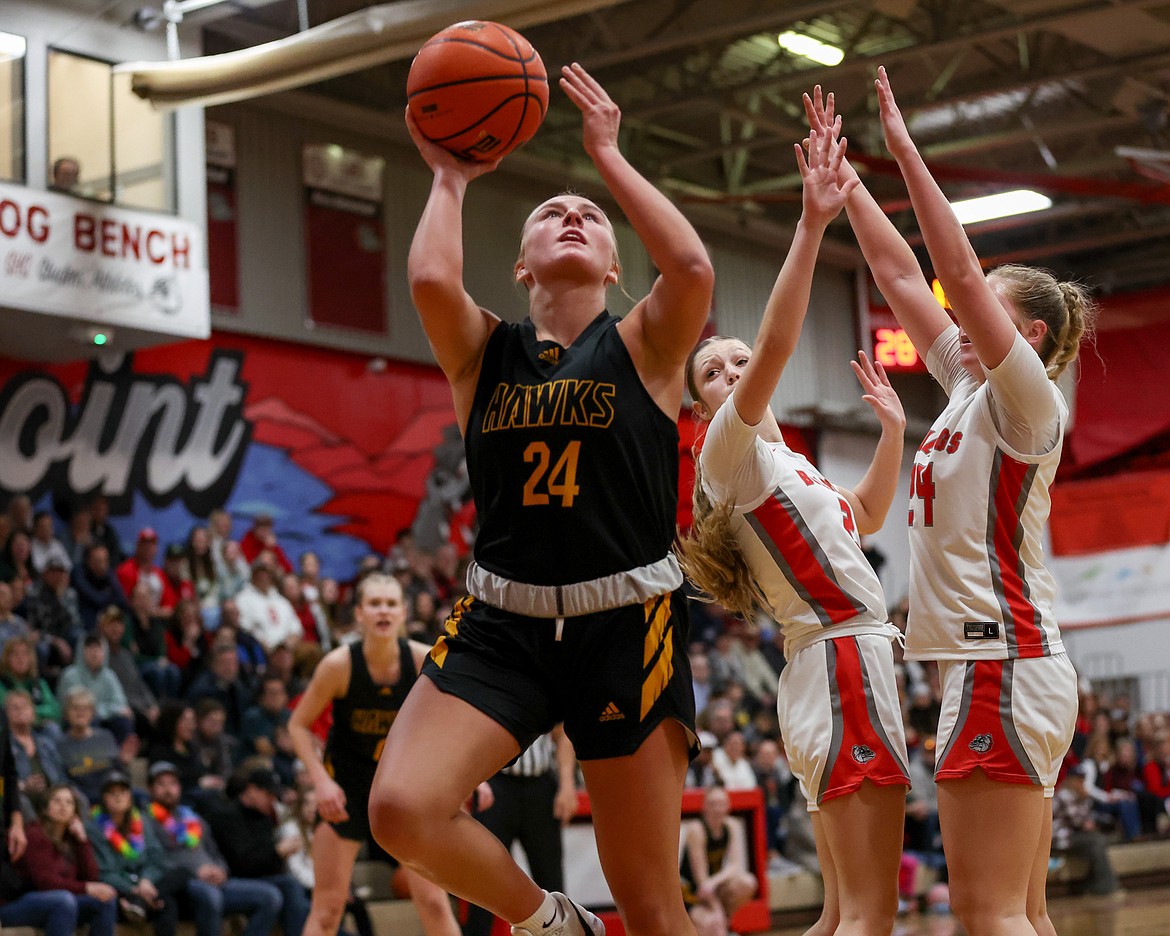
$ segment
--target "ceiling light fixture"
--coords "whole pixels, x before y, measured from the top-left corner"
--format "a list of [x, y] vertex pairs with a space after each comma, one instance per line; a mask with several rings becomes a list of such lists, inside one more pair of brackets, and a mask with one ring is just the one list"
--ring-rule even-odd
[[792, 31], [786, 31], [778, 35], [777, 40], [780, 47], [796, 55], [826, 66], [836, 66], [844, 59], [844, 51], [837, 47], [823, 42], [810, 36]]
[[951, 206], [958, 220], [964, 225], [1048, 209], [1053, 205], [1051, 199], [1040, 193], [1025, 189], [1005, 192], [953, 202]]

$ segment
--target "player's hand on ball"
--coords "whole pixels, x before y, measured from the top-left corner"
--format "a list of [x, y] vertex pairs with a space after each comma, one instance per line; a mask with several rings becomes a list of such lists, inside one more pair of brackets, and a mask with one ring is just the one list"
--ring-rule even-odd
[[345, 794], [337, 783], [331, 779], [327, 779], [318, 784], [316, 788], [318, 812], [323, 820], [332, 823], [337, 823], [347, 821], [349, 816], [346, 806], [346, 798]]
[[584, 149], [591, 157], [606, 147], [618, 148], [618, 133], [621, 116], [620, 110], [600, 84], [577, 62], [563, 68], [560, 85], [572, 102], [581, 110], [583, 117], [583, 135]]
[[468, 182], [495, 169], [499, 165], [500, 159], [489, 161], [470, 161], [461, 159], [442, 147], [430, 141], [423, 135], [408, 106], [405, 111], [405, 121], [412, 140], [418, 149], [424, 160], [436, 175], [442, 172], [453, 172]]

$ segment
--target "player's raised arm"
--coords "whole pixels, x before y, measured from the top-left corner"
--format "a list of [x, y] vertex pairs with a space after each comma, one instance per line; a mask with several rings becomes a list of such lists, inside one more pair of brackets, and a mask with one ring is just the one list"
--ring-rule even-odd
[[[952, 323], [936, 300], [912, 250], [862, 182], [852, 190], [846, 204], [846, 212], [865, 259], [883, 296], [923, 358], [940, 334]], [[811, 97], [806, 93], [803, 98], [810, 128], [822, 132], [835, 125], [833, 93], [824, 97], [818, 84]], [[859, 177], [846, 157], [840, 164], [841, 181]]]
[[799, 143], [795, 145], [796, 158], [803, 184], [803, 209], [790, 249], [767, 302], [752, 355], [735, 390], [734, 402], [741, 419], [748, 425], [757, 425], [764, 416], [783, 370], [796, 347], [808, 306], [817, 255], [827, 226], [839, 213], [850, 192], [859, 182], [855, 179], [840, 184], [838, 180], [840, 165], [847, 149], [846, 139], [836, 140], [832, 131], [812, 132], [807, 162]]
[[487, 339], [498, 320], [496, 316], [478, 307], [463, 286], [464, 259], [462, 211], [467, 186], [471, 180], [493, 169], [498, 163], [463, 162], [423, 136], [408, 109], [406, 123], [417, 148], [434, 173], [430, 194], [412, 240], [407, 271], [412, 297], [438, 364], [451, 383], [460, 427], [465, 425], [479, 365]]
[[899, 165], [936, 275], [941, 283], [960, 326], [973, 345], [981, 363], [992, 370], [1007, 356], [1015, 340], [1017, 328], [989, 285], [978, 258], [945, 195], [932, 176], [910, 136], [896, 103], [885, 69], [879, 67], [879, 76], [875, 82], [887, 146]]
[[638, 324], [653, 369], [664, 368], [675, 378], [700, 334], [710, 310], [714, 276], [710, 259], [697, 232], [670, 200], [632, 167], [617, 145], [621, 111], [598, 82], [576, 63], [563, 69], [561, 87], [583, 114], [584, 147], [605, 183], [642, 242], [660, 275], [647, 298], [638, 304], [629, 317]]

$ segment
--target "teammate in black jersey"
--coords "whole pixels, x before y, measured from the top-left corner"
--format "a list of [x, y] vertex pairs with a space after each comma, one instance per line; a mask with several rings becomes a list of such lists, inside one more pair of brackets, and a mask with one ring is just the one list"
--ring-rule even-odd
[[[312, 847], [315, 884], [304, 936], [335, 936], [348, 899], [354, 862], [361, 845], [369, 838], [368, 799], [378, 760], [388, 731], [430, 648], [403, 637], [406, 611], [400, 584], [392, 576], [375, 574], [362, 579], [357, 588], [356, 618], [362, 629], [362, 641], [336, 648], [322, 659], [290, 719], [289, 728], [298, 757], [306, 765], [317, 796], [320, 821], [314, 833]], [[428, 936], [460, 936], [447, 894], [432, 882], [407, 870], [411, 896]], [[323, 758], [320, 754], [310, 727], [332, 702], [332, 723]]]
[[408, 120], [415, 143], [435, 174], [432, 189], [413, 242], [408, 267], [412, 295], [438, 362], [451, 383], [481, 526], [468, 579], [471, 596], [458, 605], [391, 731], [370, 798], [371, 826], [383, 848], [446, 888], [510, 921], [517, 936], [601, 936], [602, 923], [563, 895], [545, 893], [524, 874], [493, 835], [458, 809], [477, 784], [515, 758], [534, 738], [562, 720], [582, 764], [603, 871], [630, 936], [683, 936], [694, 932], [676, 884], [681, 795], [689, 751], [695, 741], [682, 576], [670, 551], [677, 500], [677, 430], [685, 360], [709, 313], [714, 275], [700, 237], [667, 199], [633, 169], [618, 149], [619, 110], [593, 78], [577, 65], [564, 69], [560, 86], [583, 113], [585, 149], [660, 273], [649, 294], [621, 321], [605, 313], [607, 288], [620, 278], [613, 229], [603, 211], [585, 197], [561, 194], [538, 207], [524, 225], [514, 278], [529, 291], [529, 320], [510, 326], [474, 303], [463, 285], [462, 205], [468, 182], [495, 166], [463, 163], [428, 142]]
[[680, 868], [683, 896], [699, 936], [728, 936], [728, 922], [736, 910], [754, 897], [758, 889], [758, 881], [748, 868], [747, 839], [742, 820], [731, 816], [728, 791], [721, 787], [710, 787], [705, 794], [700, 818], [689, 821], [685, 827], [684, 847]]

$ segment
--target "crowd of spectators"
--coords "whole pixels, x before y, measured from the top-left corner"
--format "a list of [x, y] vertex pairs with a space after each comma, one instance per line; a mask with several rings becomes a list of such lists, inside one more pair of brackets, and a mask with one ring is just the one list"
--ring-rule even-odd
[[[692, 601], [690, 656], [704, 752], [689, 767], [688, 786], [709, 788], [717, 785], [732, 790], [759, 788], [764, 794], [769, 865], [772, 871], [819, 870], [808, 808], [788, 765], [776, 716], [776, 688], [785, 664], [782, 633], [766, 618], [750, 627], [715, 604]], [[1106, 844], [1170, 834], [1170, 715], [1132, 712], [1129, 696], [1101, 697], [1084, 684], [1076, 736], [1060, 775], [1054, 806], [1054, 865], [1073, 856], [1107, 862]], [[899, 644], [894, 645], [896, 673], [906, 733], [912, 786], [906, 806], [902, 891], [904, 909], [913, 906], [917, 866], [924, 865], [946, 880], [934, 771], [941, 693], [937, 664], [903, 660]], [[1115, 893], [1118, 884], [1111, 871], [1091, 872], [1082, 885], [1091, 893]], [[905, 631], [905, 603], [892, 611], [893, 622]], [[943, 907], [946, 897], [945, 887], [932, 896]]]
[[[124, 545], [110, 524], [108, 505], [99, 495], [58, 518], [17, 495], [0, 515], [0, 693], [30, 848], [12, 867], [18, 877], [0, 891], [0, 922], [37, 925], [56, 936], [86, 921], [97, 935], [111, 932], [114, 920], [149, 921], [158, 936], [171, 936], [180, 917], [194, 920], [199, 936], [219, 936], [223, 914], [243, 914], [246, 936], [268, 934], [276, 921], [287, 936], [299, 936], [307, 913], [312, 874], [304, 802], [311, 802], [312, 790], [293, 752], [287, 726], [290, 711], [325, 651], [359, 637], [351, 609], [352, 583], [324, 577], [313, 551], [291, 556], [277, 539], [271, 517], [258, 514], [238, 539], [231, 514], [219, 509], [187, 533], [142, 528]], [[354, 579], [377, 567], [396, 575], [408, 597], [410, 636], [433, 643], [462, 585], [456, 547], [441, 545], [432, 556], [416, 548], [405, 530], [388, 557], [368, 556]], [[322, 742], [328, 730], [327, 718], [317, 725]]]
[[[312, 875], [303, 805], [312, 798], [287, 735], [288, 714], [324, 651], [357, 638], [350, 600], [353, 583], [324, 577], [314, 552], [290, 556], [278, 541], [271, 517], [257, 515], [237, 540], [232, 515], [219, 509], [180, 539], [144, 527], [125, 548], [109, 522], [107, 503], [99, 496], [73, 510], [65, 522], [15, 496], [0, 520], [0, 701], [7, 716], [25, 818], [77, 879], [69, 886], [83, 899], [71, 912], [101, 930], [107, 924], [96, 904], [114, 900], [123, 919], [150, 918], [160, 936], [168, 936], [179, 914], [195, 919], [201, 936], [213, 936], [224, 912], [248, 915], [247, 936], [258, 936], [280, 918], [288, 936], [299, 935]], [[782, 633], [766, 618], [749, 625], [713, 603], [692, 600], [690, 657], [703, 752], [689, 767], [690, 787], [762, 790], [770, 871], [818, 870], [811, 820], [787, 761], [776, 715], [776, 687], [785, 663]], [[1090, 861], [1089, 891], [1106, 894], [1116, 889], [1104, 845], [1170, 832], [1170, 718], [1131, 712], [1129, 697], [1101, 698], [1085, 687], [1074, 746], [1066, 761], [1054, 805], [1054, 846], [1057, 857], [1077, 855]], [[945, 873], [933, 770], [941, 693], [936, 665], [904, 661], [894, 645], [913, 785], [907, 801], [903, 886], [909, 902], [917, 864]], [[463, 588], [462, 557], [450, 542], [424, 552], [405, 529], [387, 556], [368, 555], [353, 580], [376, 568], [398, 577], [406, 594], [410, 637], [432, 643]], [[148, 781], [132, 789], [128, 768], [146, 762]], [[28, 887], [46, 885], [24, 860]], [[894, 610], [893, 622], [905, 629], [905, 606]], [[71, 795], [77, 821], [64, 816]]]

